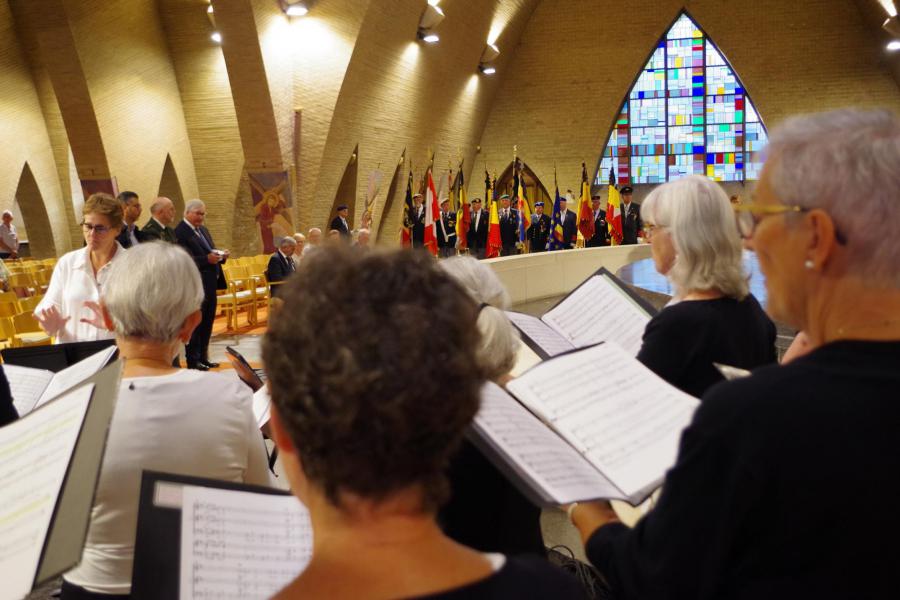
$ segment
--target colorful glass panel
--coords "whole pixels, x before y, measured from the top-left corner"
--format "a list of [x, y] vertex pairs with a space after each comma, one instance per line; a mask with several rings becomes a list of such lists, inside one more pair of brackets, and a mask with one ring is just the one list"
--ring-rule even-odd
[[631, 179], [633, 183], [664, 183], [666, 180], [666, 156], [661, 155], [657, 156], [632, 156]]

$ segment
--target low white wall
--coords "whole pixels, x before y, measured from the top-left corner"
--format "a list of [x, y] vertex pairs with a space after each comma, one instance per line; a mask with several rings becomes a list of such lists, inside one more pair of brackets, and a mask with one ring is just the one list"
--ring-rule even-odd
[[506, 287], [514, 305], [566, 294], [602, 266], [614, 274], [623, 265], [651, 257], [650, 244], [634, 245], [591, 248], [528, 254], [490, 259], [485, 261], [495, 272]]

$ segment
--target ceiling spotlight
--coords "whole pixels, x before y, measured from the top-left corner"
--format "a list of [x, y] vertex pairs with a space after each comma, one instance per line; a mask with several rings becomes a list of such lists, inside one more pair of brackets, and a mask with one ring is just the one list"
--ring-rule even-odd
[[900, 50], [900, 41], [896, 40], [892, 40], [894, 41], [889, 42], [886, 47], [888, 51], [894, 52], [895, 51]]
[[309, 0], [280, 0], [280, 4], [282, 9], [288, 17], [302, 17], [308, 14], [309, 10]]
[[496, 73], [496, 68], [492, 66], [488, 65], [480, 64], [479, 66], [479, 70], [485, 75], [492, 75]]
[[212, 4], [210, 4], [207, 9], [207, 13], [211, 14], [214, 12], [214, 8], [213, 8]]
[[437, 43], [440, 39], [438, 35], [434, 33], [430, 33], [420, 32], [419, 35], [419, 39], [429, 44], [433, 44]]
[[900, 37], [900, 18], [896, 15], [894, 15], [885, 20], [882, 26], [885, 31], [896, 37]]
[[210, 36], [211, 40], [215, 42], [220, 44], [222, 41], [222, 37], [220, 33], [221, 32], [215, 31]]

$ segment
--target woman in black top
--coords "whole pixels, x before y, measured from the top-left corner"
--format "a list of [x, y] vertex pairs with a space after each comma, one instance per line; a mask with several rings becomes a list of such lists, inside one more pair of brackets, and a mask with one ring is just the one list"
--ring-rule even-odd
[[642, 204], [642, 211], [656, 269], [671, 280], [676, 289], [675, 303], [664, 309], [647, 324], [638, 359], [668, 382], [699, 398], [711, 385], [723, 379], [713, 362], [748, 369], [776, 361], [774, 342], [776, 333], [774, 325], [748, 290], [747, 278], [743, 269], [741, 244], [729, 199], [719, 185], [702, 176], [690, 176], [661, 186], [653, 191]]
[[758, 253], [773, 316], [806, 331], [813, 350], [786, 365], [763, 367], [744, 379], [716, 385], [708, 392], [682, 437], [677, 462], [667, 475], [658, 505], [631, 530], [619, 523], [607, 503], [586, 503], [569, 509], [585, 540], [589, 558], [606, 576], [619, 598], [740, 598], [793, 599], [897, 598], [896, 568], [900, 561], [900, 512], [897, 508], [900, 486], [900, 277], [900, 120], [886, 112], [842, 111], [790, 119], [772, 134], [754, 203], [738, 207], [742, 233]]
[[[478, 359], [477, 305], [425, 252], [358, 253], [337, 245], [308, 256], [281, 292], [285, 304], [262, 344], [273, 400], [271, 430], [293, 490], [310, 511], [314, 542], [311, 562], [276, 598], [546, 598], [582, 598], [580, 585], [566, 573], [544, 561], [483, 554], [447, 538], [436, 524], [435, 512], [447, 494], [443, 470], [477, 411], [486, 373]], [[315, 347], [297, 362], [294, 347]], [[331, 312], [341, 318], [321, 319]]]

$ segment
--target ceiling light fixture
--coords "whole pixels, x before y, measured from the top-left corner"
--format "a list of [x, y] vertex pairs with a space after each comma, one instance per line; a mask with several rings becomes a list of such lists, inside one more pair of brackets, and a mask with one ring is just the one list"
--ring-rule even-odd
[[219, 31], [214, 31], [211, 35], [210, 37], [212, 41], [216, 43], [221, 44], [222, 40], [222, 37]]
[[485, 75], [492, 75], [496, 73], [496, 68], [490, 65], [480, 64], [478, 69]]
[[282, 9], [288, 17], [301, 17], [306, 16], [309, 12], [309, 2], [305, 0], [280, 0], [281, 7]]
[[892, 40], [894, 41], [889, 42], [886, 47], [888, 51], [894, 52], [900, 50], [900, 41], [896, 40]]
[[882, 26], [884, 30], [891, 34], [892, 36], [900, 38], [900, 18], [896, 15], [894, 15], [885, 20]]
[[437, 0], [433, 3], [429, 2], [426, 6], [421, 17], [418, 26], [417, 35], [418, 39], [430, 44], [438, 43], [440, 37], [432, 30], [436, 27], [444, 20], [444, 13], [437, 5]]

